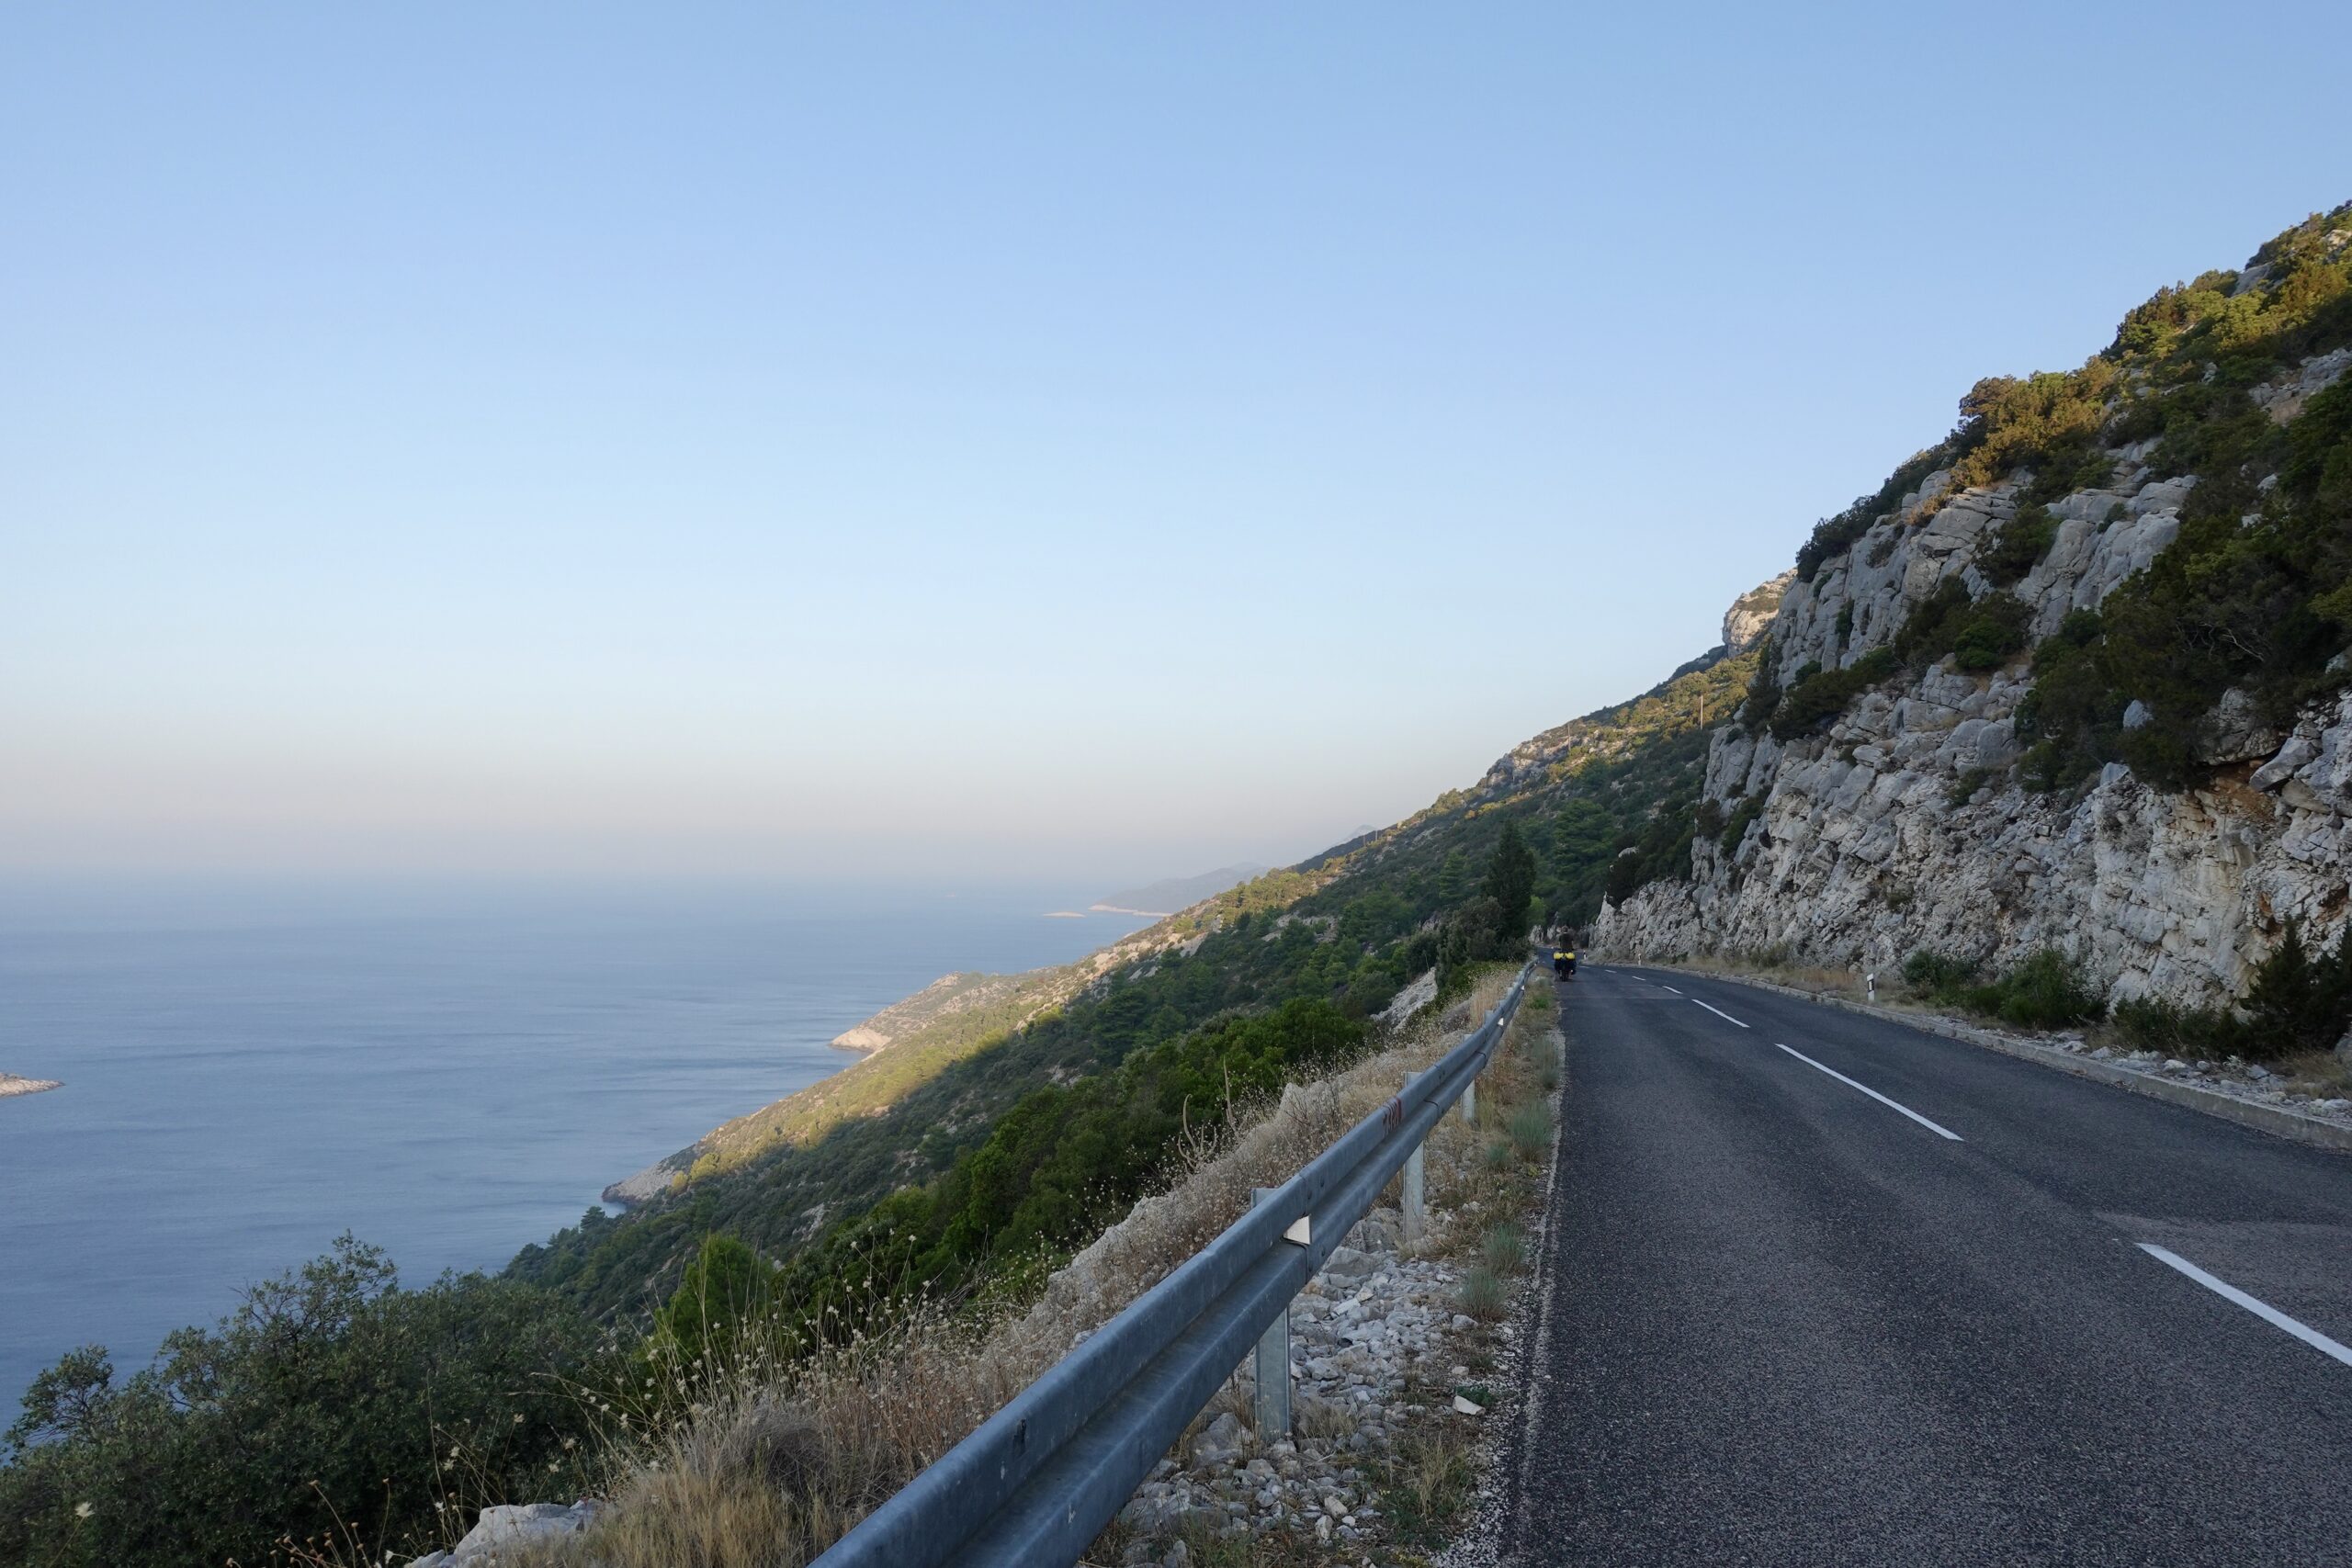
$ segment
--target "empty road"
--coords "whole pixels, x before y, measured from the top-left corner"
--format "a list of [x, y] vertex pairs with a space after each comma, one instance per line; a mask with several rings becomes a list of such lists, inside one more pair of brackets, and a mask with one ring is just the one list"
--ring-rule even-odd
[[1560, 992], [1568, 1070], [1524, 1421], [1506, 1455], [1498, 1551], [1507, 1564], [2352, 1564], [2352, 1160], [1937, 1036], [1747, 987], [1665, 970], [1590, 966]]

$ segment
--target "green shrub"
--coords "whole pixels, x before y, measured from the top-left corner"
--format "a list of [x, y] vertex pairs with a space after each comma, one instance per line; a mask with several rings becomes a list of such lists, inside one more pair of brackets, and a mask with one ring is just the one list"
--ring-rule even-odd
[[1506, 1135], [1489, 1140], [1483, 1147], [1481, 1153], [1483, 1163], [1490, 1169], [1501, 1169], [1510, 1165], [1515, 1157], [1515, 1152], [1511, 1140]]
[[1986, 549], [1977, 558], [1976, 565], [1989, 581], [2003, 588], [2026, 577], [2047, 554], [2057, 533], [2057, 521], [2045, 506], [2036, 504], [2023, 507], [1994, 534]]
[[1517, 1225], [1506, 1222], [1488, 1227], [1483, 1238], [1483, 1251], [1487, 1266], [1498, 1274], [1505, 1275], [1515, 1273], [1523, 1266], [1525, 1256], [1525, 1237]]
[[1735, 853], [1745, 839], [1750, 827], [1761, 817], [1765, 808], [1765, 798], [1759, 795], [1742, 801], [1724, 825], [1717, 842], [1722, 853], [1727, 857]]
[[1982, 600], [1972, 600], [1963, 581], [1955, 576], [1944, 579], [1930, 596], [1915, 606], [1892, 642], [1894, 656], [1915, 669], [1924, 669], [1947, 654], [1955, 654], [1959, 668], [1978, 672], [1998, 668], [2024, 648], [2030, 608], [2007, 592], [1989, 593]]
[[2001, 668], [2026, 647], [2030, 608], [2007, 593], [1995, 593], [1977, 604], [1958, 627], [1952, 645], [1956, 666], [1966, 672], [1984, 673]]
[[578, 1493], [593, 1483], [582, 1469], [592, 1435], [584, 1406], [562, 1386], [603, 1380], [594, 1328], [548, 1292], [508, 1280], [450, 1275], [421, 1290], [402, 1290], [385, 1254], [344, 1236], [330, 1254], [254, 1289], [216, 1329], [185, 1328], [170, 1336], [153, 1367], [119, 1381], [102, 1347], [75, 1350], [37, 1378], [6, 1437], [7, 1463], [0, 1469], [0, 1561], [14, 1563], [196, 1568], [269, 1560], [279, 1538], [334, 1537], [338, 1518], [363, 1521], [369, 1545], [404, 1558], [447, 1541], [436, 1507]]
[[1610, 902], [1621, 905], [1638, 888], [1656, 880], [1689, 877], [1698, 796], [1695, 788], [1675, 794], [1654, 807], [1638, 829], [1623, 838], [1606, 875], [1605, 889]]
[[1773, 736], [1785, 740], [1817, 732], [1843, 712], [1856, 694], [1896, 672], [1895, 656], [1883, 648], [1866, 652], [1849, 666], [1826, 671], [1809, 661], [1781, 699], [1769, 725]]
[[2092, 988], [2075, 964], [2054, 949], [2042, 949], [1990, 987], [1976, 987], [1968, 994], [1967, 1002], [1976, 1010], [2024, 1027], [2049, 1029], [2096, 1021], [2105, 1014], [2105, 998]]
[[1747, 689], [1739, 717], [1751, 730], [1760, 728], [1768, 721], [1781, 700], [1781, 690], [1777, 677], [1777, 664], [1769, 637], [1760, 646], [1757, 664]]
[[2243, 1026], [2226, 1009], [2186, 1009], [2158, 998], [2142, 998], [2114, 1004], [2109, 1021], [2121, 1036], [2133, 1046], [2169, 1055], [2218, 1056], [2243, 1053]]
[[1460, 1310], [1467, 1315], [1483, 1322], [1494, 1322], [1507, 1316], [1509, 1312], [1509, 1292], [1503, 1280], [1492, 1269], [1481, 1266], [1473, 1269], [1464, 1276], [1458, 1289], [1457, 1300]]
[[1973, 983], [1981, 967], [1978, 962], [1927, 950], [1917, 950], [1907, 955], [1902, 966], [1903, 978], [1911, 988], [1932, 998], [1944, 1001], [1956, 1001], [1964, 988]]
[[2352, 930], [2347, 930], [2329, 953], [2312, 953], [2302, 941], [2300, 923], [2290, 920], [2280, 943], [2259, 966], [2243, 1003], [2245, 1016], [2239, 1053], [2250, 1057], [2272, 1058], [2329, 1048], [2342, 1037], [2352, 1020]]
[[1509, 1136], [1513, 1146], [1522, 1156], [1532, 1159], [1540, 1157], [1548, 1151], [1552, 1141], [1553, 1121], [1549, 1107], [1540, 1100], [1520, 1106], [1512, 1114], [1508, 1124]]

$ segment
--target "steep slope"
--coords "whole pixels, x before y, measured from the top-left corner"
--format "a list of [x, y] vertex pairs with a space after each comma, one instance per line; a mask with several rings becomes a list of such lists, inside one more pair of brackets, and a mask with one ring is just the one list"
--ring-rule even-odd
[[[1511, 750], [1467, 789], [1453, 791], [1407, 820], [1220, 893], [1076, 964], [1012, 978], [980, 1005], [941, 1012], [835, 1077], [728, 1124], [617, 1190], [639, 1205], [621, 1217], [593, 1209], [580, 1225], [521, 1254], [512, 1271], [559, 1287], [601, 1314], [635, 1314], [669, 1292], [703, 1235], [723, 1230], [778, 1260], [850, 1235], [858, 1217], [894, 1192], [937, 1179], [982, 1145], [1006, 1112], [1038, 1089], [1109, 1072], [1135, 1055], [1238, 1016], [1257, 1016], [1298, 999], [1320, 999], [1352, 1019], [1372, 1019], [1445, 950], [1448, 928], [1477, 909], [1486, 866], [1509, 824], [1536, 854], [1527, 918], [1589, 921], [1609, 889], [1685, 866], [1711, 723], [1741, 701], [1759, 656], [1716, 648], [1639, 697], [1560, 726]], [[1726, 625], [1768, 610], [1779, 589], [1768, 583]]]
[[1741, 721], [1713, 734], [1698, 822], [1689, 869], [1611, 902], [1597, 935], [1610, 951], [1781, 950], [1812, 963], [1886, 967], [1917, 949], [2006, 967], [2045, 947], [2068, 954], [2109, 996], [2209, 1007], [2236, 997], [2292, 921], [2324, 942], [2345, 925], [2352, 865], [2352, 694], [2346, 691], [2352, 587], [2352, 206], [2309, 220], [2267, 243], [2245, 268], [2163, 291], [2127, 317], [2113, 344], [2076, 372], [1979, 383], [1954, 434], [1903, 466], [1880, 491], [1817, 526], [1771, 626], [1761, 676]]

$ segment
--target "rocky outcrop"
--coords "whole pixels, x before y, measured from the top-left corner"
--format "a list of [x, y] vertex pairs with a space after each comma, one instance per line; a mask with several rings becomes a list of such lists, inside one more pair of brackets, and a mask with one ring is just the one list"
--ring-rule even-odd
[[582, 1500], [568, 1506], [557, 1504], [503, 1505], [483, 1508], [474, 1528], [451, 1549], [413, 1560], [409, 1568], [491, 1568], [503, 1559], [514, 1561], [522, 1556], [539, 1561], [530, 1553], [554, 1540], [585, 1530], [605, 1506], [594, 1500]]
[[60, 1080], [36, 1079], [0, 1072], [0, 1098], [28, 1095], [62, 1088]]
[[[2267, 725], [2241, 693], [2227, 693], [2204, 721], [2195, 744], [2211, 772], [2204, 784], [2174, 794], [2152, 788], [2114, 763], [2083, 792], [2031, 793], [2010, 773], [2020, 750], [2015, 719], [2032, 680], [2025, 655], [2000, 670], [1966, 674], [1948, 658], [1914, 678], [1866, 692], [1823, 734], [1784, 743], [1735, 723], [1713, 732], [1704, 789], [1725, 822], [1747, 824], [1732, 845], [1698, 834], [1689, 882], [1653, 882], [1600, 916], [1595, 946], [1620, 954], [1784, 949], [1805, 963], [1885, 968], [1922, 947], [2005, 965], [2047, 946], [2070, 953], [2119, 999], [2145, 996], [2205, 1006], [2238, 994], [2290, 919], [2329, 942], [2352, 912], [2352, 691], [2312, 704], [2286, 729]], [[1976, 563], [2018, 507], [2010, 483], [1948, 493], [1949, 475], [1936, 473], [1812, 579], [1790, 585], [1770, 626], [1770, 664], [1785, 687], [1810, 664], [1837, 670], [1893, 641], [1911, 610], [1955, 578], [1979, 597], [1993, 588]], [[2095, 607], [2174, 541], [2193, 479], [2154, 479], [2146, 442], [2115, 450], [2112, 479], [2051, 504], [2058, 527], [2044, 558], [2008, 590], [2030, 608], [2031, 638], [2050, 637], [2073, 609]], [[2352, 351], [2308, 360], [2256, 396], [2271, 411], [2301, 402], [2352, 368]]]
[[1793, 568], [1741, 595], [1727, 610], [1722, 624], [1722, 640], [1727, 657], [1737, 657], [1759, 644], [1766, 635], [1787, 591], [1797, 578]]

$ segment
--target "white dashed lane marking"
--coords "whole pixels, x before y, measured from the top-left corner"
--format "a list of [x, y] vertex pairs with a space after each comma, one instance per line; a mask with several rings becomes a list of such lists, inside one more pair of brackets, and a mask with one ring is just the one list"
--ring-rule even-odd
[[2149, 1243], [2138, 1243], [2141, 1249], [2196, 1282], [2344, 1364], [2352, 1365], [2352, 1349], [2227, 1283], [2165, 1248]]
[[1956, 1134], [1893, 1100], [1781, 1043], [1778, 1047], [1798, 1060], [1860, 1092], [1951, 1141], [1964, 1141]]

